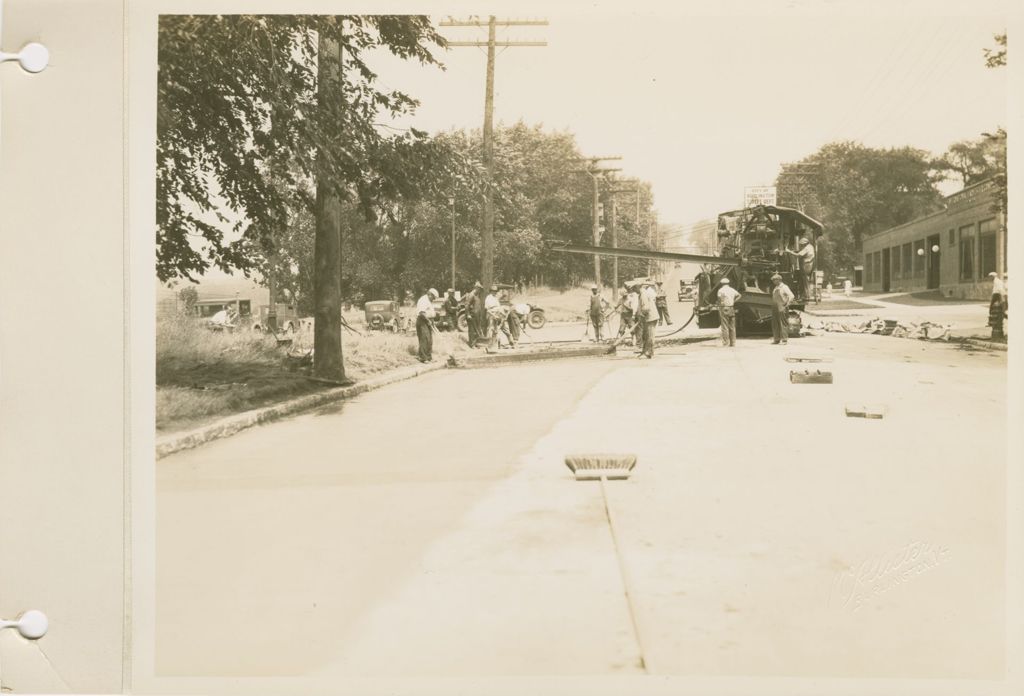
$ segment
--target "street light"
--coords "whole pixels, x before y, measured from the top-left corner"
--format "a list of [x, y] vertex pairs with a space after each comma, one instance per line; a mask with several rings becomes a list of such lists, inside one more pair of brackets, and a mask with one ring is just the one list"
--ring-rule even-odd
[[935, 244], [937, 245], [933, 245], [931, 249], [933, 253], [938, 253], [940, 249], [939, 245]]
[[449, 196], [448, 201], [451, 207], [451, 285], [450, 287], [454, 290], [456, 286], [456, 281], [455, 277], [456, 273], [456, 260], [455, 237], [455, 196]]

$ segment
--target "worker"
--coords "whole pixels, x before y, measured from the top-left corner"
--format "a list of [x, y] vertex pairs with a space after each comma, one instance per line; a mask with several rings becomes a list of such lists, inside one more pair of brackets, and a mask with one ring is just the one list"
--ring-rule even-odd
[[782, 276], [777, 273], [770, 278], [773, 284], [772, 297], [772, 322], [773, 344], [788, 344], [788, 318], [789, 306], [794, 298], [792, 291], [783, 281]]
[[426, 363], [432, 361], [433, 330], [433, 319], [435, 315], [434, 302], [439, 296], [437, 289], [430, 288], [417, 302], [416, 307], [417, 312], [416, 327], [418, 342], [418, 358], [421, 363]]
[[471, 347], [476, 347], [483, 335], [483, 327], [481, 318], [484, 313], [484, 302], [482, 294], [483, 290], [482, 286], [478, 280], [474, 285], [473, 289], [468, 293], [465, 304], [465, 310], [467, 319], [468, 331], [468, 342]]
[[656, 283], [656, 304], [659, 317], [658, 322], [659, 326], [664, 322], [667, 326], [672, 324], [668, 311], [666, 291], [663, 288], [663, 282], [659, 279]]
[[742, 295], [731, 286], [729, 278], [725, 277], [720, 280], [721, 287], [717, 292], [717, 297], [719, 308], [720, 323], [723, 346], [734, 347], [736, 338], [735, 317], [735, 301]]
[[994, 299], [995, 295], [999, 294], [1004, 305], [1006, 304], [1006, 297], [1007, 293], [1005, 284], [998, 272], [993, 271], [988, 274], [992, 281], [991, 299]]
[[602, 328], [604, 321], [604, 311], [608, 303], [601, 297], [599, 289], [596, 284], [591, 284], [591, 293], [588, 312], [590, 321], [594, 328], [595, 334], [595, 341], [603, 341]]
[[516, 347], [521, 335], [522, 329], [522, 324], [519, 313], [516, 311], [516, 307], [513, 305], [507, 315], [507, 324], [508, 330], [511, 336], [512, 347]]
[[658, 314], [656, 304], [656, 294], [653, 281], [645, 280], [642, 284], [642, 290], [639, 295], [639, 303], [638, 322], [641, 322], [642, 350], [639, 357], [653, 358], [655, 332], [658, 321]]
[[623, 290], [619, 303], [616, 307], [618, 309], [620, 318], [617, 339], [621, 340], [627, 330], [630, 332], [630, 340], [632, 345], [634, 337], [633, 332], [635, 314], [637, 309], [638, 302], [638, 298], [631, 283], [624, 283]]
[[449, 288], [447, 292], [444, 304], [445, 315], [448, 321], [450, 331], [458, 331], [458, 313], [459, 303], [453, 288]]
[[[498, 336], [499, 332], [504, 334], [511, 348], [515, 346], [509, 331], [507, 321], [510, 308], [498, 302], [495, 296], [495, 302], [490, 305], [487, 310], [488, 324], [488, 342], [485, 350], [489, 353], [500, 345]], [[494, 295], [489, 295], [489, 299]]]
[[813, 280], [815, 253], [815, 248], [805, 236], [799, 240], [801, 247], [799, 251], [794, 251], [786, 248], [786, 253], [790, 254], [799, 258], [803, 284], [802, 293], [804, 299], [811, 297], [811, 289], [813, 286]]

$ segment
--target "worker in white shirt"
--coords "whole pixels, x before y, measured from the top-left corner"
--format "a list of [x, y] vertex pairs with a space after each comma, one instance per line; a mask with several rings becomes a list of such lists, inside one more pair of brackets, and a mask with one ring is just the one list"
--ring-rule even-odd
[[435, 315], [434, 301], [440, 295], [436, 289], [432, 288], [417, 301], [416, 308], [417, 312], [416, 329], [418, 340], [418, 358], [420, 362], [425, 363], [432, 361], [433, 329], [432, 319]]
[[1006, 298], [1007, 292], [1005, 283], [997, 272], [994, 271], [989, 273], [989, 277], [992, 278], [992, 287], [991, 296], [999, 294], [1004, 306], [1006, 303]]
[[482, 319], [480, 329], [482, 333], [481, 337], [489, 340], [492, 334], [491, 330], [492, 326], [492, 310], [501, 306], [497, 296], [498, 289], [496, 285], [492, 285], [484, 299]]
[[735, 301], [742, 295], [731, 286], [729, 278], [725, 277], [720, 280], [721, 286], [717, 293], [722, 341], [724, 346], [734, 347], [736, 338], [735, 317]]
[[803, 293], [802, 297], [806, 299], [812, 296], [811, 291], [814, 285], [813, 275], [814, 273], [815, 248], [806, 237], [799, 239], [801, 247], [799, 251], [793, 251], [786, 248], [786, 253], [796, 256], [800, 259], [800, 270], [802, 274], [803, 284]]
[[659, 316], [656, 305], [656, 293], [653, 281], [647, 280], [642, 283], [643, 288], [639, 295], [639, 303], [638, 320], [641, 324], [642, 330], [642, 350], [640, 356], [652, 359], [654, 350], [654, 337]]
[[773, 344], [786, 344], [788, 340], [788, 317], [789, 305], [795, 297], [789, 287], [784, 283], [781, 275], [777, 273], [770, 278], [773, 284], [772, 297], [772, 322]]

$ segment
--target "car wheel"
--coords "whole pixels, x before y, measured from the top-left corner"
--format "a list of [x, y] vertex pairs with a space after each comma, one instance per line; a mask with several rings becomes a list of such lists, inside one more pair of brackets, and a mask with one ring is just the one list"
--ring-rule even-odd
[[463, 314], [457, 317], [457, 327], [459, 331], [468, 331], [468, 320], [467, 315]]
[[527, 320], [531, 329], [541, 329], [546, 323], [546, 317], [543, 310], [530, 310]]

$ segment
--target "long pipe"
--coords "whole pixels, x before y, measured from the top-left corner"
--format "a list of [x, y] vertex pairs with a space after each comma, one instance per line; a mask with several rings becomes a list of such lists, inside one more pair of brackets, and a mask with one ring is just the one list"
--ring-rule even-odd
[[656, 251], [651, 250], [565, 244], [555, 242], [549, 247], [553, 251], [599, 255], [677, 261], [682, 261], [730, 266], [740, 266], [741, 260], [734, 258]]

